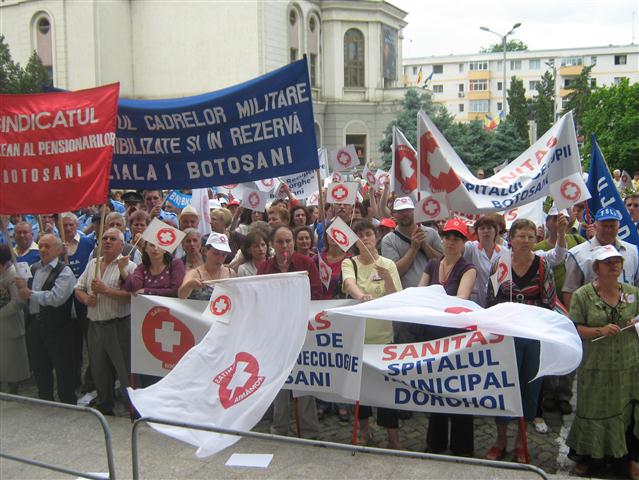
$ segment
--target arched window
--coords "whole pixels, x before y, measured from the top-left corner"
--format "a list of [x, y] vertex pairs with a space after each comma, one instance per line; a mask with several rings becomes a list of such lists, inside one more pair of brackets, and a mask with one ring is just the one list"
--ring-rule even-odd
[[365, 87], [365, 64], [364, 37], [361, 31], [357, 29], [350, 29], [345, 33], [344, 40], [344, 87]]
[[33, 24], [35, 44], [35, 50], [48, 73], [51, 80], [53, 79], [53, 31], [52, 33], [53, 27], [48, 14], [42, 12], [35, 15], [34, 17]]
[[303, 23], [301, 11], [293, 5], [288, 11], [289, 51], [289, 61], [293, 62], [301, 58], [302, 50], [302, 29]]
[[320, 36], [320, 22], [319, 18], [315, 13], [311, 13], [308, 20], [307, 39], [307, 45], [309, 61], [309, 66], [311, 86], [314, 87], [319, 87], [319, 70]]

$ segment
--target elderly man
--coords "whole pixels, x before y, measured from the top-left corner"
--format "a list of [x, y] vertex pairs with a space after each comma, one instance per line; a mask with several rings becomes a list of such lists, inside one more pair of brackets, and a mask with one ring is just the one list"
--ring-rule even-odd
[[197, 212], [194, 207], [189, 205], [183, 208], [179, 216], [179, 229], [183, 231], [189, 228], [193, 228], [197, 229], [199, 222], [199, 217]]
[[632, 221], [639, 230], [639, 192], [637, 193], [632, 193], [628, 195], [624, 198], [624, 203], [627, 210], [630, 216]]
[[26, 324], [26, 337], [31, 365], [34, 372], [39, 398], [54, 401], [54, 369], [57, 382], [57, 391], [59, 400], [64, 403], [75, 404], [77, 400], [74, 389], [72, 350], [70, 348], [73, 336], [72, 321], [70, 317], [75, 278], [70, 268], [58, 260], [63, 250], [62, 240], [51, 234], [46, 234], [41, 237], [39, 245], [40, 260], [31, 267], [33, 276], [28, 287], [23, 279], [16, 279], [20, 298], [28, 304], [28, 316]]
[[594, 226], [595, 234], [592, 239], [569, 250], [565, 263], [566, 269], [566, 275], [563, 286], [564, 300], [565, 305], [569, 308], [572, 293], [581, 286], [594, 280], [595, 274], [592, 268], [593, 256], [593, 251], [598, 247], [606, 245], [614, 245], [624, 258], [623, 268], [619, 278], [619, 282], [637, 285], [639, 281], [639, 258], [636, 246], [617, 238], [620, 222], [622, 217], [619, 211], [611, 207], [603, 207], [596, 212]]
[[25, 221], [21, 221], [14, 226], [14, 238], [16, 245], [15, 250], [17, 262], [26, 262], [30, 265], [32, 265], [40, 259], [39, 248], [37, 244], [33, 240], [33, 230], [31, 225]]
[[122, 262], [122, 269], [131, 274], [137, 266], [122, 255], [124, 240], [122, 232], [114, 227], [104, 231], [102, 239], [103, 253], [99, 263], [99, 277], [95, 276], [96, 259], [92, 259], [78, 280], [75, 292], [76, 298], [88, 308], [88, 317], [89, 321], [88, 334], [89, 356], [91, 371], [98, 395], [96, 408], [104, 414], [113, 415], [114, 399], [113, 393], [114, 385], [113, 371], [115, 371], [123, 393], [123, 398], [127, 398], [126, 389], [129, 385], [130, 361], [130, 295], [127, 291], [120, 289], [121, 277], [119, 262]]
[[[393, 212], [397, 225], [394, 231], [387, 234], [381, 241], [381, 252], [383, 256], [394, 261], [399, 272], [402, 288], [417, 287], [427, 262], [430, 258], [438, 258], [442, 256], [443, 246], [437, 231], [432, 228], [414, 224], [414, 204], [410, 197], [402, 197], [396, 199], [393, 204]], [[400, 343], [411, 342], [415, 340], [409, 330], [409, 324], [405, 323], [394, 324], [395, 340]]]

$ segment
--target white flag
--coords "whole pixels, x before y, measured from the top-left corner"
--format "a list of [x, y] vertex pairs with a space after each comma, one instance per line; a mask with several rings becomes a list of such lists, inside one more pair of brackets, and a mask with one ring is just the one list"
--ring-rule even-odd
[[398, 197], [409, 196], [415, 200], [417, 199], [418, 179], [418, 171], [417, 152], [408, 141], [400, 129], [393, 127], [392, 158], [392, 166], [390, 172], [391, 189]]
[[374, 189], [377, 189], [377, 178], [374, 172], [371, 171], [368, 167], [368, 165], [366, 165], [363, 170], [362, 175], [364, 179], [368, 184], [368, 185]]
[[354, 205], [356, 201], [358, 188], [358, 183], [354, 182], [349, 182], [345, 183], [332, 183], [328, 185], [327, 194], [327, 202], [332, 204], [334, 203]]
[[354, 168], [360, 164], [360, 162], [354, 145], [349, 145], [330, 152], [331, 163], [332, 163], [334, 172], [339, 172], [345, 170], [349, 170]]
[[620, 178], [620, 185], [618, 191], [622, 192], [629, 188], [629, 189], [633, 189], [632, 187], [631, 178], [628, 172], [624, 170], [621, 175]]
[[321, 178], [325, 178], [329, 177], [328, 153], [327, 149], [324, 147], [320, 147], [318, 150], [319, 169]]
[[[190, 423], [248, 431], [258, 423], [289, 375], [306, 337], [310, 304], [310, 285], [306, 273], [293, 273], [247, 277], [225, 280], [217, 283], [211, 304], [211, 315], [220, 321], [214, 321], [207, 335], [201, 342], [186, 353], [171, 372], [159, 382], [142, 390], [129, 390], [131, 400], [141, 415], [165, 419], [178, 419]], [[199, 447], [196, 453], [197, 457], [204, 457], [218, 452], [238, 441], [240, 437], [152, 424], [153, 428], [167, 435]], [[256, 312], [269, 312], [258, 316]]]
[[319, 262], [318, 267], [319, 273], [323, 286], [328, 290], [331, 280], [332, 274], [332, 270], [330, 266], [322, 259], [321, 255], [318, 255]]
[[307, 198], [306, 202], [306, 206], [318, 206], [319, 202], [319, 195], [318, 191], [315, 191]]
[[254, 182], [258, 190], [262, 192], [270, 192], [275, 189], [280, 187], [281, 181], [277, 178], [270, 178], [266, 179], [262, 179]]
[[142, 239], [153, 244], [158, 247], [170, 253], [174, 251], [181, 242], [185, 235], [184, 233], [178, 229], [163, 222], [156, 218], [154, 218], [143, 233]]
[[338, 183], [343, 182], [346, 178], [345, 176], [338, 172], [333, 172], [333, 173], [330, 178], [326, 178], [324, 184], [325, 188], [329, 183]]
[[415, 223], [419, 223], [427, 221], [435, 221], [448, 218], [449, 214], [446, 204], [446, 196], [445, 192], [438, 192], [427, 196], [425, 196], [415, 205], [414, 218]]
[[579, 171], [550, 184], [550, 194], [554, 200], [554, 204], [559, 210], [571, 207], [573, 205], [587, 200], [592, 197]]
[[378, 169], [375, 174], [377, 180], [376, 184], [378, 189], [380, 189], [384, 188], [385, 183], [389, 181], [389, 173], [383, 170], [379, 169]]
[[265, 210], [269, 198], [269, 194], [261, 191], [245, 189], [243, 193], [242, 200], [242, 207], [255, 211], [262, 212]]
[[497, 264], [497, 268], [494, 274], [490, 276], [490, 280], [492, 284], [494, 294], [496, 295], [500, 286], [505, 282], [512, 282], [512, 274], [511, 255], [511, 251], [504, 248], [499, 259]]
[[192, 189], [192, 206], [197, 211], [199, 219], [198, 230], [202, 236], [207, 235], [211, 233], [209, 200], [208, 193], [208, 189], [204, 188]]
[[352, 230], [340, 217], [336, 217], [328, 228], [327, 233], [339, 246], [344, 252], [348, 251], [357, 241], [358, 237]]

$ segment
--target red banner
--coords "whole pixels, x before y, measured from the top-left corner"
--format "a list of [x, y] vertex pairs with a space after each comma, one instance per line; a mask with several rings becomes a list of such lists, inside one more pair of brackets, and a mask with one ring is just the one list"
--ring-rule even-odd
[[74, 92], [21, 95], [0, 95], [0, 214], [51, 213], [75, 210], [88, 205], [106, 203], [116, 125], [116, 119], [119, 84], [112, 85]]

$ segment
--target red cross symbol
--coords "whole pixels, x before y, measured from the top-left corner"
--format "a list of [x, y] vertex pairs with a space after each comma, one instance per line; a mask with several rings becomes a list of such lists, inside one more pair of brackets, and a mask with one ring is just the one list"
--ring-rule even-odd
[[261, 180], [261, 182], [264, 186], [268, 187], [272, 187], [274, 184], [274, 180], [272, 179], [263, 179], [265, 180]]
[[346, 166], [350, 164], [351, 162], [351, 156], [348, 152], [344, 150], [340, 150], [337, 154], [337, 160], [341, 165]]
[[347, 188], [342, 185], [338, 185], [331, 190], [331, 194], [334, 199], [339, 202], [343, 200], [348, 196], [349, 192]]
[[571, 201], [575, 201], [581, 196], [581, 191], [578, 185], [574, 182], [570, 180], [566, 180], [561, 184], [560, 191], [561, 195], [565, 198]]
[[216, 298], [210, 303], [210, 308], [211, 312], [215, 315], [220, 316], [226, 313], [230, 310], [231, 306], [231, 302], [230, 298], [226, 295], [221, 295]]
[[259, 195], [255, 192], [253, 192], [249, 194], [248, 198], [249, 206], [253, 208], [253, 209], [259, 205], [260, 200]]
[[160, 247], [165, 246], [171, 245], [175, 242], [176, 238], [175, 234], [171, 228], [163, 228], [157, 231], [156, 238]]
[[336, 228], [335, 228], [331, 230], [331, 236], [339, 245], [344, 246], [348, 245], [349, 242], [348, 237], [345, 233], [340, 230]]
[[430, 217], [436, 217], [440, 213], [441, 209], [440, 203], [436, 200], [431, 198], [423, 203], [422, 209], [425, 214]]

